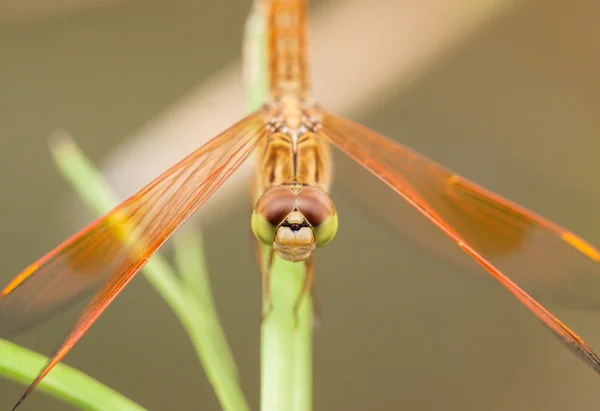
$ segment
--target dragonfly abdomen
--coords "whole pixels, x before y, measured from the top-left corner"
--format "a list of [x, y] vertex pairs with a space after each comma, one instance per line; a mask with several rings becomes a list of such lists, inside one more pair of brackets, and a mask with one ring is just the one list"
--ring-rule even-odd
[[305, 25], [306, 13], [304, 1], [294, 0], [273, 0], [269, 15], [269, 30], [268, 37], [270, 53], [270, 63], [269, 67], [270, 81], [270, 89], [276, 98], [286, 94], [296, 94], [302, 97], [309, 91], [309, 85], [306, 58], [306, 44]]

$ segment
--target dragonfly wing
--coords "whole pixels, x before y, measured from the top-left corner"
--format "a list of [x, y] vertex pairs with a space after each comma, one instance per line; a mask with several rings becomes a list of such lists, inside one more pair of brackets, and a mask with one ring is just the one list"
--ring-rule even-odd
[[332, 144], [358, 162], [399, 194], [428, 220], [440, 229], [538, 317], [548, 327], [600, 374], [600, 359], [584, 342], [513, 281], [509, 278], [519, 271], [542, 281], [548, 278], [561, 280], [567, 278], [577, 270], [584, 270], [597, 275], [600, 255], [594, 247], [567, 230], [457, 175], [429, 159], [361, 125], [324, 112], [321, 132]]
[[257, 112], [248, 116], [182, 160], [117, 207], [92, 223], [23, 271], [0, 292], [0, 336], [6, 336], [28, 328], [40, 321], [51, 316], [85, 295], [91, 297], [87, 306], [39, 376], [28, 389], [21, 401], [28, 395], [39, 382], [67, 353], [118, 294], [161, 246], [219, 187], [247, 158], [267, 132], [261, 115]]

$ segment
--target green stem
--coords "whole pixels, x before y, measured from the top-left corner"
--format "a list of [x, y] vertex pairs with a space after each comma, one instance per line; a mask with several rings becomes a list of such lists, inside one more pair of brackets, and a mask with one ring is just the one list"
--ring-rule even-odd
[[[305, 273], [305, 264], [288, 262], [276, 256], [270, 274], [270, 290], [273, 303], [273, 307], [261, 330], [261, 411], [289, 410], [294, 411], [310, 411], [312, 407], [312, 302], [309, 296], [303, 299], [298, 311], [299, 321], [296, 328], [294, 313], [294, 307], [300, 292]], [[248, 87], [248, 104], [251, 111], [257, 110], [267, 97], [267, 77], [266, 23], [264, 10], [260, 9], [264, 3], [259, 0], [255, 2], [254, 8], [247, 21], [244, 46], [245, 56], [244, 66]]]
[[220, 325], [215, 305], [212, 296], [208, 275], [203, 275], [206, 271], [201, 236], [195, 232], [185, 231], [174, 237], [175, 251], [175, 259], [183, 285], [182, 289], [187, 292], [191, 303], [195, 305], [197, 311], [204, 320], [204, 325], [198, 324], [194, 328], [197, 339], [202, 342], [198, 348], [202, 350], [206, 369], [209, 362], [209, 367], [215, 389], [233, 393], [231, 400], [224, 399], [220, 402], [225, 410], [249, 410], [248, 406], [238, 385], [238, 373], [233, 355], [230, 351], [224, 331]]
[[271, 295], [273, 307], [261, 330], [261, 359], [262, 363], [261, 374], [262, 385], [261, 411], [289, 410], [294, 411], [310, 411], [312, 407], [312, 310], [310, 297], [306, 296], [299, 307], [297, 325], [293, 313], [295, 304], [300, 292], [305, 273], [304, 264], [294, 263], [275, 257], [271, 273]]
[[[209, 379], [224, 410], [239, 411], [249, 410], [248, 406], [238, 382], [238, 376], [233, 357], [215, 311], [207, 308], [213, 306], [211, 293], [205, 290], [201, 295], [193, 292], [195, 284], [203, 284], [208, 287], [207, 271], [203, 263], [203, 256], [200, 240], [192, 239], [192, 234], [188, 233], [185, 241], [181, 243], [185, 249], [175, 251], [179, 254], [180, 269], [185, 270], [182, 279], [193, 286], [182, 284], [174, 270], [160, 254], [156, 253], [145, 266], [142, 271], [146, 278], [177, 316], [187, 332]], [[86, 202], [90, 208], [100, 215], [105, 214], [119, 203], [101, 174], [84, 155], [71, 139], [63, 135], [52, 140], [51, 148], [58, 169]], [[184, 261], [192, 265], [184, 268]]]
[[[59, 364], [40, 382], [38, 389], [43, 392], [49, 393], [85, 410], [101, 411], [106, 410], [137, 411], [144, 411], [143, 407], [85, 374], [64, 364]], [[4, 376], [28, 385], [48, 361], [46, 357], [9, 342], [0, 340], [0, 373]]]

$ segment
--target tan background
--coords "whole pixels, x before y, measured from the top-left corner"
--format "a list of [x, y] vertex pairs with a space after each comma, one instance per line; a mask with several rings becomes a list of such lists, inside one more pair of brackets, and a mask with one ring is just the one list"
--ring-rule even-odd
[[[456, 271], [416, 249], [354, 203], [346, 185], [341, 184], [332, 191], [343, 220], [338, 239], [318, 255], [318, 292], [323, 310], [322, 325], [315, 336], [315, 410], [594, 410], [600, 400], [598, 376], [576, 359], [502, 289], [451, 272]], [[133, 132], [166, 107], [239, 56], [242, 27], [250, 2], [176, 0], [120, 3], [98, 2], [98, 7], [68, 11], [36, 14], [15, 6], [15, 18], [10, 18], [11, 7], [0, 9], [0, 187], [1, 279], [3, 283], [82, 224], [63, 211], [71, 191], [50, 163], [45, 138], [55, 128], [65, 126], [98, 164]], [[355, 118], [570, 228], [600, 245], [598, 158], [600, 146], [600, 25], [600, 3], [590, 0], [525, 2], [484, 25], [407, 86], [388, 93], [391, 97], [368, 106]], [[65, 360], [152, 410], [213, 410], [219, 407], [181, 327], [152, 289], [140, 278], [123, 293]], [[241, 370], [243, 386], [254, 409], [258, 403], [259, 285], [249, 243], [247, 199], [238, 196], [232, 213], [203, 229], [218, 309]], [[549, 307], [594, 347], [600, 349], [600, 315]], [[31, 348], [48, 352], [60, 337], [56, 320], [16, 339]], [[68, 406], [36, 392], [22, 409], [67, 410]], [[24, 387], [0, 380], [0, 409], [10, 408]], [[357, 21], [354, 30], [368, 29], [372, 21]], [[393, 47], [396, 38], [381, 38]]]

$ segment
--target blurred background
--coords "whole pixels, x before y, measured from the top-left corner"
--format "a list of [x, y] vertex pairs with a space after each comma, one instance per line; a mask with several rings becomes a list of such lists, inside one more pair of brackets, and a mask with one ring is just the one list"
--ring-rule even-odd
[[[598, 161], [600, 126], [600, 3], [588, 0], [560, 1], [324, 0], [311, 2], [311, 67], [316, 97], [334, 111], [354, 118], [578, 233], [595, 244], [600, 244]], [[7, 0], [0, 3], [0, 211], [0, 280], [2, 284], [92, 218], [55, 170], [47, 146], [47, 136], [59, 127], [69, 131], [123, 198], [245, 113], [241, 59], [243, 27], [251, 2], [94, 0], [76, 1]], [[462, 269], [414, 245], [386, 223], [388, 216], [360, 198], [370, 185], [350, 163], [336, 155], [339, 164], [333, 195], [342, 221], [337, 240], [317, 254], [318, 296], [322, 310], [321, 325], [315, 334], [314, 401], [315, 410], [594, 410], [600, 402], [597, 375], [576, 358], [502, 288], [461, 273]], [[140, 276], [120, 296], [68, 356], [66, 361], [152, 410], [217, 410], [219, 406], [180, 324], [150, 286]], [[188, 227], [202, 227], [218, 311], [240, 368], [242, 384], [253, 409], [258, 407], [260, 286], [250, 243], [247, 183], [250, 169], [246, 166]], [[547, 306], [594, 348], [600, 350], [599, 313]], [[16, 338], [15, 342], [47, 354], [63, 335], [60, 318]], [[41, 393], [34, 393], [22, 410], [68, 410], [72, 408]], [[10, 408], [24, 388], [7, 380], [0, 380], [0, 409]], [[391, 215], [401, 224], [403, 215]]]

